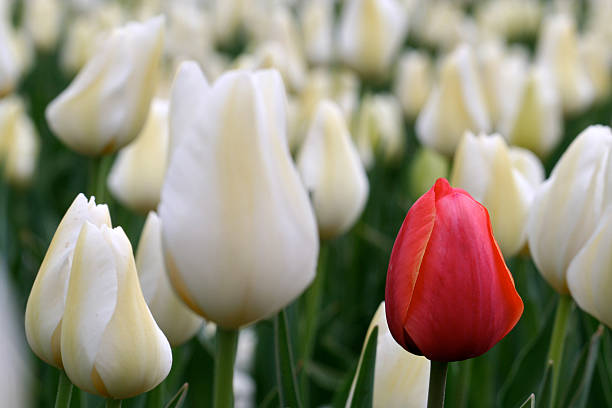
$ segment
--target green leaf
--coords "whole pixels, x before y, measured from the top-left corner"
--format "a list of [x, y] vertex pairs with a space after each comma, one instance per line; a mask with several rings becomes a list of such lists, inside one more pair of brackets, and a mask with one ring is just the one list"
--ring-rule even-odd
[[274, 320], [275, 338], [276, 369], [277, 381], [279, 389], [279, 394], [280, 406], [287, 407], [298, 408], [302, 406], [296, 379], [294, 367], [292, 349], [288, 332], [287, 314], [283, 308], [276, 316]]
[[573, 377], [581, 379], [581, 380], [571, 401], [568, 407], [575, 408], [583, 408], [586, 406], [590, 392], [594, 371], [596, 366], [599, 348], [599, 344], [603, 334], [604, 329], [603, 325], [600, 324], [598, 328], [591, 338], [588, 348], [588, 352], [584, 364], [584, 369], [582, 375]]
[[357, 373], [356, 383], [351, 403], [351, 408], [371, 408], [373, 401], [374, 377], [375, 371], [376, 355], [378, 331], [378, 325], [371, 332], [364, 350], [363, 354]]
[[538, 398], [536, 406], [539, 408], [545, 408], [549, 407], [551, 400], [553, 389], [552, 391], [553, 380], [553, 372], [554, 364], [552, 360], [549, 360], [546, 365], [545, 371], [539, 386], [536, 394]]
[[535, 408], [535, 396], [533, 393], [517, 408]]
[[187, 394], [189, 386], [188, 383], [184, 383], [180, 388], [178, 391], [170, 400], [165, 406], [165, 408], [181, 408], [183, 405], [185, 401]]

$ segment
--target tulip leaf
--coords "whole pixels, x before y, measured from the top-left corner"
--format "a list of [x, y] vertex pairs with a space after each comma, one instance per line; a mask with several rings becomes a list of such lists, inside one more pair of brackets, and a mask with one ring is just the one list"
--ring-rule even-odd
[[518, 408], [535, 408], [535, 394], [532, 393]]
[[597, 361], [597, 357], [599, 352], [599, 346], [604, 330], [602, 325], [600, 325], [591, 338], [589, 343], [586, 347], [581, 363], [578, 367], [582, 369], [582, 374], [572, 376], [574, 380], [568, 390], [575, 390], [573, 397], [569, 403], [563, 405], [573, 408], [585, 408], [590, 393], [591, 385]]
[[187, 394], [189, 386], [187, 382], [182, 385], [177, 392], [170, 400], [165, 406], [164, 408], [181, 408], [183, 405], [185, 401]]
[[371, 332], [366, 345], [364, 349], [361, 361], [357, 369], [357, 375], [354, 392], [351, 403], [351, 408], [371, 408], [373, 403], [374, 377], [375, 371], [378, 330], [378, 325]]
[[278, 393], [281, 407], [296, 407], [298, 408], [302, 406], [294, 368], [292, 349], [288, 332], [288, 324], [286, 312], [283, 308], [277, 315], [274, 320], [275, 337], [276, 371], [278, 387]]
[[553, 360], [549, 360], [546, 365], [546, 368], [540, 384], [536, 393], [537, 396], [536, 407], [541, 408], [545, 408], [549, 407], [552, 394], [552, 383], [554, 364]]

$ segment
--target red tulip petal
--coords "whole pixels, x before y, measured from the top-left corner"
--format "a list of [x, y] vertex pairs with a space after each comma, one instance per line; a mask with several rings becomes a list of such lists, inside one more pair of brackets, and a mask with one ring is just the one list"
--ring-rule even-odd
[[387, 319], [390, 331], [397, 342], [416, 354], [421, 354], [409, 336], [405, 336], [404, 324], [421, 264], [422, 259], [434, 225], [436, 214], [434, 187], [415, 202], [407, 214], [397, 237], [391, 254], [387, 276], [385, 299]]
[[[448, 361], [462, 360], [483, 354], [506, 335], [514, 326], [522, 314], [523, 304], [514, 287], [514, 283], [492, 234], [489, 217], [485, 208], [464, 192], [450, 187], [447, 183], [436, 183], [435, 208], [435, 223], [424, 255], [417, 256], [420, 267], [420, 273], [414, 271], [409, 259], [390, 276], [402, 276], [408, 283], [388, 277], [387, 292], [396, 291], [410, 295], [407, 303], [400, 305], [388, 305], [387, 310], [405, 311], [404, 306], [410, 306], [405, 321], [404, 328], [418, 349], [431, 360]], [[401, 228], [419, 236], [424, 235], [411, 228]], [[415, 251], [403, 249], [404, 253], [412, 258]], [[406, 301], [400, 296], [393, 296], [395, 301]], [[403, 285], [402, 289], [395, 289], [392, 285]]]

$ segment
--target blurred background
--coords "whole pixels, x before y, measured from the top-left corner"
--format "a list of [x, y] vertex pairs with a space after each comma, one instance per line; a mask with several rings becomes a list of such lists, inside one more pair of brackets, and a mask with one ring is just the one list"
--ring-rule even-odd
[[[0, 96], [20, 98], [25, 119], [33, 125], [29, 142], [16, 143], [9, 134], [5, 111], [0, 109], [0, 158], [5, 173], [0, 183], [0, 252], [2, 259], [0, 306], [2, 338], [0, 345], [0, 392], [22, 393], [21, 406], [52, 407], [59, 372], [38, 359], [29, 350], [23, 334], [23, 313], [31, 286], [60, 219], [78, 192], [88, 193], [92, 172], [90, 160], [66, 148], [50, 131], [43, 112], [51, 100], [62, 92], [96, 50], [96, 44], [111, 28], [160, 14], [166, 15], [165, 48], [159, 83], [153, 84], [158, 98], [167, 98], [175, 71], [181, 60], [197, 60], [210, 82], [228, 69], [279, 69], [288, 93], [288, 132], [291, 151], [296, 153], [309, 128], [318, 102], [325, 98], [334, 100], [341, 108], [370, 180], [370, 191], [364, 213], [349, 232], [323, 244], [319, 267], [325, 271], [321, 313], [315, 338], [309, 340], [307, 323], [300, 319], [301, 299], [288, 309], [297, 367], [307, 406], [344, 406], [369, 323], [384, 295], [387, 266], [394, 239], [411, 204], [440, 177], [450, 177], [456, 143], [448, 141], [465, 130], [501, 133], [510, 144], [530, 149], [541, 158], [547, 176], [573, 138], [589, 124], [609, 124], [612, 117], [611, 69], [612, 1], [537, 1], [533, 0], [451, 1], [399, 0], [370, 1], [162, 0], [0, 0]], [[446, 407], [515, 407], [541, 386], [557, 296], [536, 270], [525, 250], [507, 259], [526, 309], [518, 325], [500, 344], [481, 357], [450, 365]], [[277, 407], [272, 321], [261, 321], [241, 333], [235, 388], [239, 407]], [[187, 381], [190, 386], [185, 407], [207, 406], [212, 390], [214, 328], [205, 327], [197, 337], [174, 351], [174, 365], [165, 387], [172, 393]], [[581, 372], [597, 322], [584, 313], [572, 314], [560, 388], [567, 391], [560, 406], [569, 406], [583, 379]], [[612, 340], [606, 328], [586, 404], [590, 407], [612, 406]], [[124, 227], [135, 249], [146, 215], [112, 194], [106, 196], [114, 224]], [[467, 49], [480, 91], [470, 94], [445, 73], [457, 51]], [[102, 400], [77, 391], [72, 407], [100, 407]], [[484, 122], [470, 110], [478, 97], [486, 109]], [[125, 401], [127, 407], [146, 406], [144, 396]], [[299, 351], [312, 346], [312, 359], [306, 365]], [[467, 110], [467, 129], [454, 108]], [[110, 173], [110, 161], [103, 175]]]

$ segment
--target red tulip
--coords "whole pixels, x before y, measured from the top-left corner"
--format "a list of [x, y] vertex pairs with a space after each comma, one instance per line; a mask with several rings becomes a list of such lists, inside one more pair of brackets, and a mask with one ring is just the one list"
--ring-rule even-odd
[[388, 325], [395, 340], [407, 350], [415, 354], [422, 355], [433, 361], [455, 361], [476, 357], [486, 352], [499, 341], [515, 326], [523, 311], [523, 303], [515, 289], [514, 282], [492, 233], [491, 223], [486, 208], [476, 201], [464, 190], [452, 188], [446, 179], [438, 179], [433, 187], [418, 200], [409, 211], [397, 236], [391, 255], [387, 277], [385, 298]]

